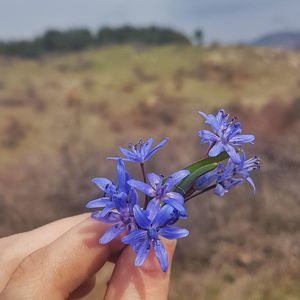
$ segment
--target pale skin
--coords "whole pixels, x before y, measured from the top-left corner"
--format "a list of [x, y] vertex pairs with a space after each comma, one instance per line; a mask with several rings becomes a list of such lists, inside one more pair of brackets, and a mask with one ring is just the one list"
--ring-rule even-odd
[[[14, 235], [0, 239], [0, 300], [33, 300], [50, 299], [54, 300], [73, 299], [79, 299], [91, 292], [95, 284], [95, 275], [107, 261], [113, 261], [115, 265], [114, 270], [107, 286], [104, 299], [136, 300], [140, 299], [147, 300], [167, 299], [170, 276], [170, 267], [166, 273], [162, 272], [159, 265], [152, 251], [142, 267], [138, 268], [134, 266], [135, 254], [130, 247], [126, 247], [118, 239], [106, 245], [99, 245], [98, 240], [108, 227], [105, 225], [90, 218], [88, 214], [84, 214], [59, 220], [36, 229], [32, 231]], [[175, 248], [177, 242], [163, 240], [168, 253], [170, 266]]]

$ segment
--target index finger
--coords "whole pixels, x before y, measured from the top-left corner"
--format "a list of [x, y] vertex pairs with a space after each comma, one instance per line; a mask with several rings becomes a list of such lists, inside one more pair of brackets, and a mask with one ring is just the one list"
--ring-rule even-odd
[[71, 229], [49, 245], [40, 249], [33, 253], [21, 263], [13, 275], [3, 293], [7, 298], [3, 299], [18, 299], [19, 296], [30, 293], [29, 299], [49, 299], [50, 295], [52, 299], [65, 299], [87, 279], [97, 272], [101, 268], [111, 255], [123, 249], [124, 245], [121, 244], [120, 240], [114, 241], [107, 245], [101, 245], [97, 242], [106, 230], [108, 226], [89, 218]]

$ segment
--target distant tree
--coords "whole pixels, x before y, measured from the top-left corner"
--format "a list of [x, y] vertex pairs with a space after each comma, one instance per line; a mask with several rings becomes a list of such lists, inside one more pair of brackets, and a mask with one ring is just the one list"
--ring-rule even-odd
[[97, 34], [93, 35], [88, 29], [82, 28], [62, 31], [58, 30], [48, 30], [42, 35], [34, 39], [26, 41], [0, 42], [0, 53], [5, 55], [27, 57], [37, 57], [45, 53], [51, 53], [55, 52], [60, 53], [79, 51], [90, 47], [114, 44], [130, 44], [134, 43], [146, 45], [154, 45], [177, 44], [181, 45], [190, 44], [190, 40], [183, 34], [177, 31], [167, 28], [155, 27], [157, 26], [143, 27], [124, 26], [120, 27], [114, 28], [105, 27], [99, 30]]
[[198, 29], [196, 29], [194, 33], [194, 39], [197, 45], [202, 45], [204, 40], [204, 35], [202, 30]]

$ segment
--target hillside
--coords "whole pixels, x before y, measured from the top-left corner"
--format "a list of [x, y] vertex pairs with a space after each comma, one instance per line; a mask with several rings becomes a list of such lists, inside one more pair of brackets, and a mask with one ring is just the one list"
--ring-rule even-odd
[[255, 46], [269, 47], [273, 48], [290, 49], [299, 50], [300, 48], [300, 32], [281, 32], [277, 33], [273, 33], [260, 37], [253, 42], [252, 45]]
[[[299, 299], [300, 246], [299, 241], [300, 228], [299, 185], [297, 181], [300, 163], [299, 149], [300, 65], [300, 54], [286, 51], [245, 47], [216, 47], [205, 48], [188, 46], [140, 47], [121, 46], [82, 51], [76, 54], [44, 56], [37, 60], [0, 57], [0, 236], [30, 229], [60, 217], [82, 212], [86, 202], [97, 194], [97, 190], [89, 181], [94, 176], [114, 176], [113, 162], [105, 160], [105, 156], [118, 154], [117, 146], [124, 146], [143, 137], [153, 136], [156, 141], [167, 135], [172, 139], [168, 144], [170, 152], [162, 150], [160, 160], [152, 159], [146, 167], [167, 174], [199, 158], [208, 150], [198, 144], [197, 130], [203, 126], [203, 120], [197, 114], [198, 110], [212, 112], [223, 106], [233, 115], [239, 116], [246, 132], [256, 134], [256, 144], [248, 149], [262, 158], [262, 171], [254, 178], [257, 183], [257, 194], [252, 196], [248, 185], [241, 186], [227, 196], [221, 199], [208, 195], [189, 204], [190, 218], [183, 224], [193, 232], [184, 242], [178, 244], [171, 288], [170, 299], [229, 300], [268, 300]], [[106, 280], [99, 277], [99, 293]], [[108, 265], [107, 274], [112, 270]], [[134, 175], [138, 173], [130, 167]]]

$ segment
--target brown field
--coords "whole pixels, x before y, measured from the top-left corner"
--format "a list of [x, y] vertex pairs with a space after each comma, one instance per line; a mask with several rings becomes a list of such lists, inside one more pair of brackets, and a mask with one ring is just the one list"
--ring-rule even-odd
[[[112, 162], [105, 160], [105, 156], [118, 154], [117, 147], [151, 136], [157, 140], [168, 135], [172, 140], [146, 167], [167, 174], [203, 157], [207, 148], [199, 145], [197, 131], [204, 125], [196, 111], [214, 112], [221, 107], [238, 116], [244, 127], [244, 133], [250, 132], [256, 135], [256, 144], [247, 148], [250, 154], [258, 154], [262, 161], [261, 173], [253, 175], [257, 185], [257, 193], [253, 197], [249, 185], [240, 186], [223, 198], [207, 195], [188, 204], [189, 218], [182, 224], [191, 230], [190, 236], [183, 241], [179, 241], [173, 268], [170, 299], [229, 300], [300, 300], [300, 216], [299, 176], [300, 156], [300, 53], [241, 47], [171, 47], [149, 48], [125, 46], [92, 50], [66, 56], [47, 56], [35, 61], [0, 57], [0, 236], [28, 230], [56, 219], [85, 211], [84, 204], [97, 194], [97, 190], [89, 181], [94, 176], [115, 176]], [[98, 290], [89, 299], [98, 299], [112, 268], [108, 266], [99, 277]], [[131, 168], [133, 174], [139, 174]]]

